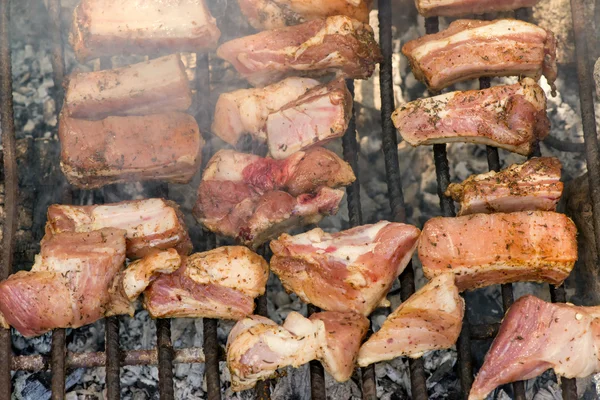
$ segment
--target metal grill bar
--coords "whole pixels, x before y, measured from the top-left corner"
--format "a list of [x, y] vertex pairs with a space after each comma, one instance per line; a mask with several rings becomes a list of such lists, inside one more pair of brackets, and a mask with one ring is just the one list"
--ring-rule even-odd
[[[326, 391], [324, 369], [322, 364], [317, 360], [312, 360], [309, 364], [310, 371], [311, 387], [311, 400], [326, 400]], [[320, 311], [319, 308], [311, 304], [307, 305], [307, 313], [309, 316]]]
[[171, 323], [170, 319], [157, 319], [156, 322], [158, 351], [158, 366], [159, 378], [158, 383], [160, 399], [163, 400], [174, 400], [173, 375], [173, 350], [171, 340]]
[[116, 400], [120, 398], [120, 361], [119, 330], [119, 323], [117, 317], [113, 316], [105, 319], [105, 349], [107, 362], [106, 365], [106, 380], [107, 398], [110, 400]]
[[66, 348], [65, 344], [66, 340], [66, 331], [63, 329], [55, 329], [52, 334], [51, 354], [52, 366], [51, 391], [52, 400], [59, 400], [64, 398], [65, 394], [65, 384], [66, 364], [65, 360], [66, 354]]
[[[255, 388], [255, 398], [259, 400], [270, 400], [271, 395], [270, 390], [270, 379], [265, 381], [259, 381]], [[267, 299], [266, 294], [261, 296], [257, 299], [256, 312], [259, 315], [264, 316], [268, 316], [267, 307]], [[268, 256], [269, 252], [268, 245], [265, 245], [265, 249], [262, 255], [268, 260]], [[323, 389], [324, 392], [324, 386]]]

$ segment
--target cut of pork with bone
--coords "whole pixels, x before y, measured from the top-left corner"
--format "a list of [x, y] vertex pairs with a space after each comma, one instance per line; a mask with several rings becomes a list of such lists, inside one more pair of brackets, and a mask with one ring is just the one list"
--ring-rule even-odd
[[256, 247], [292, 227], [318, 222], [326, 215], [335, 214], [345, 191], [336, 188], [348, 185], [354, 181], [355, 177], [349, 165], [332, 152], [324, 148], [316, 147], [303, 152], [299, 152], [284, 160], [276, 160], [228, 150], [221, 150], [210, 160], [205, 170], [198, 191], [198, 197], [194, 212], [195, 217], [208, 229], [216, 233], [235, 238], [240, 242]]
[[526, 281], [547, 282], [559, 286], [569, 275], [577, 259], [576, 226], [565, 214], [545, 211], [525, 211], [511, 213], [476, 214], [453, 218], [436, 217], [425, 223], [419, 244], [418, 254], [423, 266], [424, 275], [430, 279], [441, 274], [452, 272], [456, 275], [456, 283], [460, 290], [472, 289], [496, 284]]
[[184, 259], [180, 268], [174, 273], [161, 275], [151, 283], [144, 293], [144, 306], [154, 318], [188, 317], [199, 318], [214, 318], [240, 320], [254, 311], [254, 299], [264, 293], [269, 272], [268, 265], [262, 257], [245, 247], [239, 246], [227, 246], [201, 253], [196, 253]]
[[480, 14], [515, 10], [521, 8], [527, 8], [535, 6], [540, 0], [414, 0], [419, 13], [424, 17], [445, 16], [461, 16], [475, 14]]
[[232, 390], [237, 391], [252, 388], [258, 381], [268, 379], [277, 375], [277, 369], [289, 366], [298, 367], [315, 359], [320, 360], [327, 372], [340, 382], [349, 380], [354, 370], [356, 358], [360, 345], [369, 328], [369, 322], [366, 317], [353, 313], [323, 312], [312, 314], [309, 319], [292, 310], [281, 327], [266, 317], [252, 315], [238, 322], [230, 332], [227, 344], [227, 363], [232, 379]]
[[442, 143], [463, 142], [482, 144], [498, 147], [523, 155], [531, 154], [535, 142], [542, 140], [549, 134], [550, 124], [546, 111], [546, 98], [541, 87], [528, 77], [520, 82], [512, 85], [496, 86], [488, 89], [453, 92], [411, 102], [400, 107], [392, 115], [393, 122], [404, 140], [414, 146]]
[[555, 211], [563, 189], [563, 184], [560, 180], [561, 176], [561, 163], [557, 158], [545, 157], [531, 159], [522, 164], [515, 164], [499, 172], [492, 171], [484, 174], [471, 176], [461, 183], [453, 183], [449, 185], [445, 194], [462, 204], [458, 215], [481, 213], [526, 211], [530, 210]]
[[191, 252], [192, 246], [183, 218], [178, 206], [173, 202], [161, 199], [146, 199], [120, 202], [111, 204], [88, 206], [60, 205], [52, 205], [48, 208], [46, 230], [46, 234], [51, 235], [64, 232], [88, 232], [107, 227], [123, 229], [127, 231], [127, 258], [140, 258], [156, 249], [160, 250], [174, 248], [183, 255], [187, 255]]
[[484, 76], [526, 76], [538, 80], [543, 74], [553, 88], [557, 73], [556, 56], [556, 39], [552, 33], [535, 25], [518, 20], [508, 19], [490, 21], [470, 20], [457, 20], [451, 23], [447, 29], [435, 34], [431, 34], [406, 43], [401, 50], [409, 59], [414, 76], [424, 83], [432, 90], [440, 90], [457, 82]]
[[350, 311], [368, 315], [378, 306], [385, 302], [385, 297], [393, 282], [402, 272], [411, 259], [413, 253], [416, 248], [420, 232], [415, 226], [383, 221], [373, 225], [366, 225], [333, 234], [329, 234], [318, 228], [296, 236], [284, 234], [270, 244], [274, 255], [271, 261], [271, 268], [279, 277], [287, 291], [296, 293], [302, 300], [326, 310], [343, 312]]
[[220, 46], [217, 52], [218, 56], [231, 63], [240, 74], [254, 86], [262, 86], [278, 81], [287, 76], [301, 74], [319, 76], [329, 73], [336, 73], [345, 78], [364, 79], [371, 77], [377, 63], [381, 61], [381, 52], [374, 38], [372, 28], [368, 25], [344, 16], [336, 16], [310, 21], [301, 25], [262, 32], [251, 36], [235, 39]]

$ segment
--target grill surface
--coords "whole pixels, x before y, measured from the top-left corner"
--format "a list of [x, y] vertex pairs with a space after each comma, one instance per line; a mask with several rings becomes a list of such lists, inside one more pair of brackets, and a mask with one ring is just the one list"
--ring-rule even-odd
[[[0, 328], [0, 359], [8, 361], [0, 363], [0, 400], [8, 400], [11, 396], [11, 370], [37, 371], [50, 369], [52, 373], [52, 399], [64, 398], [66, 368], [106, 367], [107, 398], [112, 400], [120, 397], [120, 367], [124, 365], [158, 365], [160, 399], [174, 399], [172, 367], [174, 363], [206, 363], [208, 400], [221, 400], [219, 363], [223, 358], [217, 341], [217, 320], [204, 319], [204, 348], [173, 349], [170, 336], [170, 320], [157, 320], [157, 348], [151, 350], [121, 351], [119, 344], [119, 323], [117, 317], [106, 318], [106, 352], [84, 353], [66, 352], [64, 329], [53, 330], [51, 356], [43, 355], [12, 357], [10, 331]], [[0, 279], [5, 279], [11, 272], [15, 237], [17, 208], [17, 172], [13, 115], [9, 23], [9, 0], [0, 0], [0, 119], [4, 152], [5, 218]], [[571, 0], [577, 59], [577, 67], [585, 144], [571, 143], [549, 138], [548, 144], [558, 149], [568, 151], [586, 151], [596, 236], [600, 238], [600, 159], [594, 113], [591, 70], [587, 56], [586, 25], [582, 0]], [[380, 43], [384, 60], [380, 67], [380, 82], [383, 149], [392, 221], [405, 222], [406, 214], [400, 176], [397, 147], [397, 135], [390, 118], [395, 107], [392, 76], [392, 13], [391, 0], [378, 0]], [[493, 338], [498, 331], [499, 324], [469, 326], [466, 316], [457, 346], [459, 358], [459, 373], [463, 394], [466, 399], [473, 379], [470, 341]], [[350, 163], [358, 178], [347, 190], [350, 226], [362, 225], [356, 125], [354, 116], [342, 141], [344, 159]], [[62, 87], [65, 73], [64, 56], [60, 22], [60, 0], [48, 0], [48, 11], [51, 19], [50, 36], [53, 42], [52, 62], [55, 86]], [[450, 181], [446, 145], [433, 145], [441, 211], [444, 216], [455, 216], [454, 202], [443, 194]], [[410, 359], [410, 368], [412, 397], [419, 400], [427, 398], [423, 361]], [[206, 99], [210, 93], [209, 56], [197, 54], [196, 80], [198, 97]], [[326, 399], [323, 367], [317, 361], [310, 365], [312, 399]], [[374, 365], [362, 370], [362, 391], [364, 400], [377, 398]], [[413, 267], [410, 263], [400, 278], [402, 301], [406, 300], [415, 290]], [[563, 398], [573, 400], [577, 398], [575, 379], [562, 379]], [[501, 168], [497, 148], [487, 147], [488, 168], [496, 171]], [[514, 301], [512, 285], [501, 285], [503, 305], [506, 310]], [[270, 399], [269, 381], [257, 385], [255, 392], [257, 399]], [[565, 302], [565, 290], [561, 287], [550, 289], [552, 302]], [[213, 249], [217, 244], [214, 234], [208, 234], [198, 250]], [[425, 23], [427, 33], [437, 32], [439, 28], [438, 18], [426, 18]], [[524, 382], [515, 382], [513, 386], [514, 398], [525, 399]], [[257, 314], [266, 315], [266, 295], [257, 300]], [[515, 12], [515, 18], [527, 19], [530, 10], [522, 9]], [[57, 110], [61, 110], [63, 94], [59, 91], [56, 100]], [[161, 197], [168, 197], [166, 185], [160, 185], [159, 190]], [[480, 79], [480, 88], [490, 87], [489, 78]], [[208, 145], [202, 158], [207, 162], [211, 151]], [[354, 91], [353, 81], [347, 81], [350, 92]], [[101, 193], [89, 194], [102, 199]], [[107, 60], [102, 60], [102, 68], [106, 68]], [[70, 199], [71, 193], [66, 193], [65, 202]], [[319, 310], [309, 307], [309, 314]], [[596, 241], [600, 255], [600, 240]], [[262, 253], [268, 257], [266, 247]]]

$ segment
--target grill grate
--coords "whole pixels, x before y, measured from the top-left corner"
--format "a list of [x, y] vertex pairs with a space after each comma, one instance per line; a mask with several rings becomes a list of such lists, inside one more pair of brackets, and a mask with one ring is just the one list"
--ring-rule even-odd
[[[217, 339], [217, 320], [204, 319], [204, 348], [173, 349], [170, 336], [170, 320], [157, 320], [157, 348], [149, 350], [121, 351], [119, 344], [119, 321], [117, 317], [106, 318], [106, 352], [84, 353], [66, 352], [64, 329], [53, 330], [51, 355], [12, 357], [10, 331], [0, 328], [0, 359], [11, 361], [0, 363], [0, 400], [9, 400], [11, 396], [11, 370], [37, 371], [50, 369], [52, 373], [52, 399], [64, 398], [66, 368], [106, 367], [107, 397], [112, 400], [120, 398], [120, 367], [124, 365], [158, 365], [160, 399], [174, 399], [172, 364], [206, 362], [208, 400], [221, 400], [219, 362], [224, 358]], [[5, 220], [0, 269], [0, 281], [11, 273], [16, 227], [17, 205], [17, 174], [12, 93], [9, 23], [9, 0], [0, 0], [0, 119], [4, 152]], [[600, 237], [600, 159], [594, 113], [591, 70], [587, 56], [586, 26], [582, 0], [571, 0], [577, 59], [576, 57], [585, 144], [564, 142], [550, 138], [550, 145], [570, 151], [585, 151], [587, 158], [596, 238]], [[406, 217], [397, 150], [397, 136], [390, 117], [394, 109], [394, 99], [392, 75], [392, 11], [391, 0], [378, 0], [380, 43], [384, 60], [380, 67], [380, 81], [383, 148], [392, 221], [404, 222]], [[460, 381], [465, 399], [473, 380], [470, 341], [493, 338], [498, 332], [499, 324], [469, 326], [466, 316], [458, 345]], [[358, 145], [356, 135], [356, 124], [354, 116], [343, 140], [344, 159], [351, 164], [357, 176], [357, 181], [347, 189], [350, 224], [356, 226], [362, 224], [362, 217], [358, 171]], [[48, 0], [48, 10], [51, 21], [50, 36], [53, 42], [52, 62], [55, 86], [62, 87], [65, 75], [64, 52], [61, 34], [61, 0]], [[441, 210], [444, 216], [455, 216], [454, 203], [443, 194], [450, 181], [446, 145], [433, 145]], [[423, 359], [411, 360], [410, 367], [412, 397], [419, 400], [427, 398]], [[210, 91], [209, 56], [198, 54], [197, 59], [197, 88], [199, 97], [208, 98]], [[312, 399], [326, 399], [323, 368], [319, 363], [311, 363], [311, 377]], [[362, 390], [364, 400], [377, 398], [374, 365], [362, 370]], [[413, 267], [410, 263], [400, 278], [402, 300], [406, 300], [415, 290]], [[577, 398], [575, 379], [562, 379], [563, 398], [573, 400]], [[500, 164], [497, 148], [487, 147], [489, 170], [499, 170]], [[511, 285], [502, 285], [503, 306], [506, 310], [514, 300]], [[257, 384], [256, 397], [266, 400], [270, 398], [269, 382]], [[565, 302], [565, 289], [550, 287], [552, 302]], [[426, 18], [425, 23], [427, 33], [437, 32], [440, 28], [438, 18]], [[512, 384], [516, 399], [525, 399], [524, 382]], [[203, 244], [203, 250], [216, 247], [216, 237], [210, 233]], [[257, 313], [266, 315], [266, 297], [262, 296], [257, 302]], [[515, 17], [526, 20], [529, 16], [529, 9], [515, 10]], [[61, 109], [64, 94], [57, 90], [56, 109]], [[490, 87], [490, 80], [480, 79], [480, 88]], [[353, 93], [354, 81], [348, 81], [348, 87]], [[596, 241], [600, 255], [600, 240]], [[311, 306], [309, 313], [318, 311]]]

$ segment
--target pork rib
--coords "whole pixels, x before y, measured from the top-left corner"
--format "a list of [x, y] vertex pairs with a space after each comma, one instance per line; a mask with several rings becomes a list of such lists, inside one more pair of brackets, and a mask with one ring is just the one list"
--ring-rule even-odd
[[65, 96], [65, 106], [62, 111], [73, 118], [92, 119], [101, 119], [109, 116], [142, 115], [175, 111], [185, 111], [191, 106], [191, 93], [187, 76], [183, 65], [178, 54], [175, 54], [120, 68], [82, 73], [75, 73], [69, 76], [68, 85]]
[[48, 208], [46, 228], [46, 234], [51, 235], [66, 232], [90, 232], [98, 229], [110, 227], [127, 230], [127, 256], [132, 259], [140, 258], [156, 249], [164, 250], [174, 247], [181, 255], [187, 255], [191, 252], [192, 246], [182, 215], [177, 204], [171, 201], [160, 199], [147, 199], [92, 206], [52, 205]]
[[302, 300], [329, 311], [352, 312], [368, 315], [383, 302], [393, 282], [400, 274], [409, 262], [416, 247], [420, 232], [417, 228], [410, 225], [382, 221], [373, 225], [366, 225], [330, 235], [318, 228], [296, 236], [284, 234], [270, 244], [274, 255], [271, 261], [271, 269], [281, 280], [286, 290], [296, 293]]
[[282, 28], [286, 26], [295, 25], [311, 20], [339, 15], [344, 15], [365, 23], [368, 23], [369, 16], [372, 0], [238, 0], [239, 5], [242, 12], [253, 27], [259, 30]]
[[497, 284], [524, 281], [546, 282], [557, 285], [561, 284], [571, 271], [577, 258], [576, 226], [565, 214], [545, 211], [524, 211], [514, 213], [476, 214], [453, 218], [436, 217], [425, 223], [419, 245], [418, 252], [425, 276], [430, 279], [443, 273], [452, 272], [456, 275], [456, 283], [460, 290], [472, 289]]
[[61, 144], [61, 167], [68, 181], [75, 186], [86, 189], [97, 188], [109, 184], [145, 180], [162, 180], [174, 183], [188, 183], [196, 172], [201, 162], [201, 151], [204, 144], [194, 117], [184, 113], [175, 112], [143, 116], [111, 117], [97, 121], [70, 118], [63, 114], [60, 120], [59, 133]]
[[514, 75], [531, 77], [536, 80], [544, 75], [553, 89], [557, 74], [556, 57], [556, 39], [552, 33], [535, 25], [518, 20], [502, 19], [491, 21], [469, 20], [457, 20], [451, 23], [447, 29], [439, 33], [427, 35], [407, 43], [402, 48], [403, 54], [408, 57], [415, 77], [424, 83], [432, 90], [440, 90], [457, 82], [479, 77], [508, 76]]
[[371, 76], [377, 63], [381, 61], [381, 52], [375, 40], [370, 26], [344, 16], [334, 16], [329, 18], [310, 21], [300, 25], [263, 32], [251, 36], [235, 39], [224, 44], [217, 50], [218, 56], [231, 63], [240, 74], [255, 86], [262, 86], [278, 81], [287, 76], [301, 74], [318, 76], [334, 72], [345, 78], [358, 79], [365, 79]]
[[523, 155], [529, 155], [533, 148], [533, 143], [546, 137], [550, 129], [550, 123], [546, 111], [546, 98], [541, 87], [528, 77], [517, 84], [493, 87], [488, 89], [459, 92], [453, 92], [411, 102], [400, 107], [392, 115], [393, 122], [404, 140], [414, 146], [442, 143], [463, 142], [482, 144], [498, 147]]
[[600, 363], [598, 356], [600, 349], [600, 307], [580, 307], [569, 304], [548, 303], [528, 294], [517, 300], [508, 311], [470, 391], [469, 400], [483, 400], [495, 388], [506, 383], [533, 378], [552, 368], [557, 375], [569, 378], [583, 378], [600, 371]]
[[480, 14], [515, 10], [521, 8], [529, 8], [535, 6], [540, 0], [414, 0], [418, 11], [422, 16], [427, 17], [441, 16], [454, 17], [474, 14], [478, 15]]
[[522, 164], [515, 164], [499, 172], [492, 171], [488, 173], [471, 176], [459, 184], [453, 183], [449, 185], [445, 194], [462, 204], [458, 216], [478, 213], [509, 212], [534, 210], [549, 211], [555, 211], [563, 189], [563, 184], [560, 180], [561, 174], [561, 163], [557, 158], [545, 157], [531, 159]]
[[220, 31], [205, 4], [204, 0], [82, 0], [74, 10], [70, 42], [79, 61], [84, 62], [94, 58], [124, 54], [154, 55], [171, 53], [180, 51], [189, 52], [199, 52], [215, 49], [220, 35]]
[[308, 319], [298, 313], [291, 311], [282, 327], [262, 316], [252, 315], [238, 322], [230, 332], [227, 343], [227, 363], [232, 379], [232, 390], [237, 391], [252, 388], [258, 381], [268, 379], [275, 376], [278, 369], [288, 366], [298, 367], [315, 359], [321, 361], [326, 370], [339, 382], [347, 381], [352, 375], [360, 344], [368, 329], [369, 323], [367, 318], [358, 314], [350, 313], [323, 312], [314, 314]]
[[241, 319], [251, 314], [254, 308], [254, 299], [264, 293], [269, 272], [268, 265], [262, 257], [245, 247], [239, 246], [225, 246], [206, 252], [193, 254], [183, 261], [183, 266], [173, 273], [160, 275], [144, 292], [144, 306], [153, 318], [189, 317], [198, 318]]
[[380, 330], [373, 334], [361, 347], [358, 356], [358, 365], [362, 367], [381, 361], [403, 356], [414, 358], [420, 357], [427, 351], [449, 348], [455, 344], [461, 331], [464, 312], [464, 301], [460, 296], [454, 281], [456, 277], [451, 273], [446, 273], [435, 277], [403, 303], [387, 318]]

